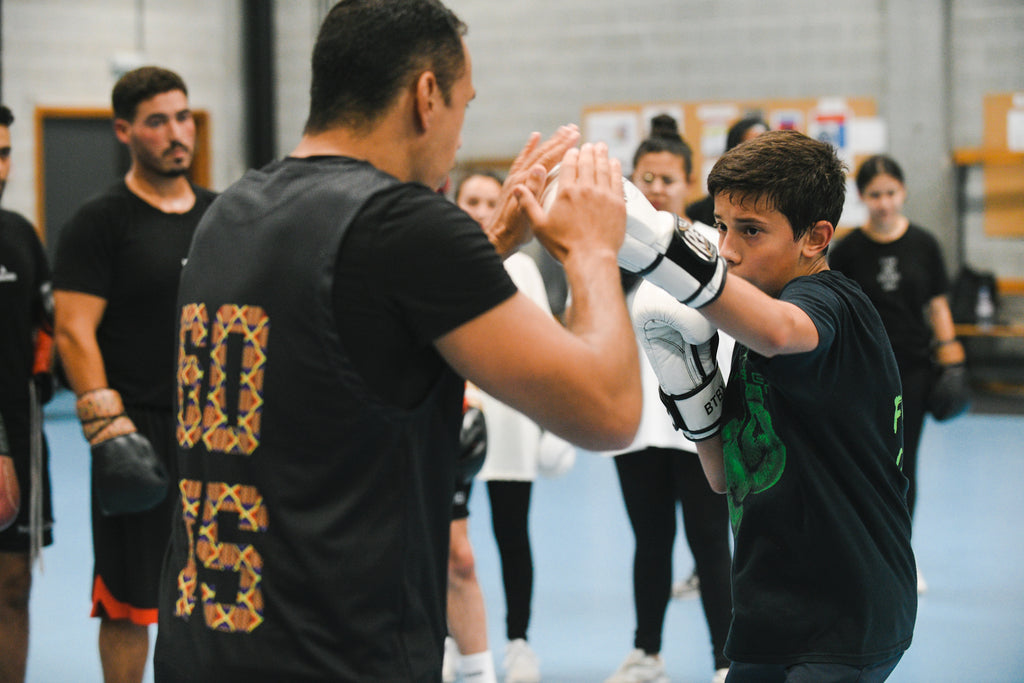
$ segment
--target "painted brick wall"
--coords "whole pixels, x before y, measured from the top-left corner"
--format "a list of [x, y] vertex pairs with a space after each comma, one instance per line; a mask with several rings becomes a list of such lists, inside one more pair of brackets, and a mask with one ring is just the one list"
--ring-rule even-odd
[[[530, 130], [549, 132], [565, 121], [578, 121], [583, 107], [600, 103], [837, 95], [874, 97], [890, 127], [890, 149], [906, 167], [910, 192], [908, 213], [938, 234], [952, 264], [957, 246], [954, 172], [949, 160], [952, 148], [980, 145], [982, 96], [988, 92], [1024, 91], [1024, 2], [1017, 0], [642, 0], [449, 0], [449, 5], [467, 22], [478, 96], [467, 115], [461, 159], [514, 156]], [[34, 216], [32, 110], [37, 104], [105, 106], [113, 80], [110, 61], [119, 54], [143, 51], [148, 60], [179, 70], [189, 83], [193, 104], [212, 113], [214, 188], [222, 189], [244, 172], [239, 0], [178, 0], [172, 3], [135, 0], [2, 0], [3, 98], [19, 118], [13, 130], [16, 170], [3, 200], [6, 207]], [[277, 101], [280, 153], [287, 153], [297, 143], [307, 111], [310, 47], [329, 0], [280, 0], [276, 3], [278, 91]], [[993, 260], [999, 274], [1024, 278], [1024, 247], [1021, 240], [990, 240], [981, 233], [976, 215], [967, 214], [966, 253]]]

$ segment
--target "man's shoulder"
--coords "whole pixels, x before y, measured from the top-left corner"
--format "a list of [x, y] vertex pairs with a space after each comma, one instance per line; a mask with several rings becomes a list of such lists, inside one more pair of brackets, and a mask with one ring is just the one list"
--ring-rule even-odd
[[208, 206], [219, 196], [219, 193], [213, 190], [198, 185], [192, 184], [192, 189], [197, 200], [197, 204]]
[[73, 223], [113, 214], [122, 215], [126, 205], [136, 199], [122, 180], [118, 182], [109, 186], [97, 194], [92, 195], [81, 204], [72, 216], [69, 222]]
[[35, 232], [30, 221], [21, 214], [10, 210], [0, 208], [0, 224], [11, 229], [24, 230]]

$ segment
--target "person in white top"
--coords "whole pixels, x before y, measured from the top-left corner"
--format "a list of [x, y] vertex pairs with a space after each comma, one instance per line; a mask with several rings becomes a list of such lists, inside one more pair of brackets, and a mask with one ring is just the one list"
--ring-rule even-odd
[[[637, 625], [634, 638], [634, 649], [605, 683], [668, 683], [661, 651], [664, 619], [672, 588], [673, 547], [676, 534], [676, 503], [681, 503], [684, 528], [699, 579], [699, 592], [711, 637], [715, 671], [713, 681], [724, 681], [729, 664], [723, 653], [731, 617], [729, 519], [726, 498], [713, 492], [706, 480], [694, 444], [676, 430], [659, 396], [659, 383], [644, 353], [641, 357], [644, 402], [640, 428], [632, 444], [624, 450], [604, 453], [613, 456], [624, 501], [636, 542], [633, 563], [633, 586]], [[656, 209], [682, 216], [692, 174], [692, 152], [679, 133], [675, 120], [666, 114], [653, 118], [650, 136], [641, 143], [634, 156], [631, 180]], [[723, 373], [728, 374], [734, 340], [721, 334], [718, 356]], [[630, 303], [640, 279], [623, 271], [624, 285]], [[716, 244], [718, 236], [712, 227], [699, 223], [693, 225]]]
[[[576, 450], [571, 444], [543, 430], [533, 421], [469, 384], [466, 399], [483, 410], [487, 431], [487, 455], [478, 477], [488, 483], [494, 527], [503, 569], [508, 615], [508, 644], [504, 661], [505, 683], [532, 683], [540, 680], [539, 661], [525, 639], [532, 591], [532, 560], [527, 529], [527, 519], [531, 484], [540, 470], [553, 474], [562, 474], [573, 462]], [[484, 600], [476, 574], [473, 549], [468, 537], [468, 500], [472, 483], [457, 482], [451, 528], [449, 559], [448, 621], [451, 637], [446, 644], [444, 680], [453, 682], [460, 671], [464, 680], [487, 683], [495, 680], [493, 660], [488, 646]], [[464, 177], [455, 191], [456, 204], [483, 225], [495, 209], [502, 183], [497, 176], [478, 172]], [[550, 312], [544, 281], [534, 260], [521, 251], [506, 258], [503, 264], [517, 287], [544, 310]]]

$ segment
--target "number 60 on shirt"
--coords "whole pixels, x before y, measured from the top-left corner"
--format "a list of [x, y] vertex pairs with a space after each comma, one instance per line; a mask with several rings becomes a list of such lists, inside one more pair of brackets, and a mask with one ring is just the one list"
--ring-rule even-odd
[[[219, 307], [211, 323], [206, 305], [192, 303], [182, 308], [179, 330], [177, 378], [178, 401], [176, 439], [180, 448], [191, 449], [202, 443], [209, 452], [249, 457], [260, 444], [263, 381], [270, 324], [268, 315], [259, 307], [228, 304]], [[178, 574], [175, 616], [189, 619], [199, 601], [207, 628], [229, 632], [251, 632], [263, 622], [262, 558], [252, 544], [222, 542], [219, 525], [229, 512], [237, 519], [237, 531], [261, 533], [267, 530], [268, 513], [262, 496], [255, 486], [222, 482], [202, 482], [184, 478], [179, 483], [183, 519], [189, 542], [188, 561]], [[199, 566], [207, 570], [238, 574], [238, 587], [232, 596], [220, 596], [216, 586], [199, 580]], [[235, 405], [229, 410], [229, 396]]]

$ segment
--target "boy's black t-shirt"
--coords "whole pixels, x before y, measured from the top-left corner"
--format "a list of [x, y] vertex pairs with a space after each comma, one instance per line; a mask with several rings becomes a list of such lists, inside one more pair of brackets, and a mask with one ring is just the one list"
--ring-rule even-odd
[[862, 665], [887, 659], [905, 650], [910, 645], [916, 613], [916, 570], [910, 543], [910, 518], [905, 499], [907, 481], [898, 467], [902, 451], [901, 388], [895, 360], [876, 311], [856, 284], [837, 272], [827, 271], [791, 281], [779, 296], [806, 311], [818, 329], [820, 343], [814, 351], [766, 358], [737, 344], [725, 404], [723, 440], [730, 512], [735, 536], [733, 571], [734, 616], [726, 649], [730, 660], [753, 663], [829, 662]]

